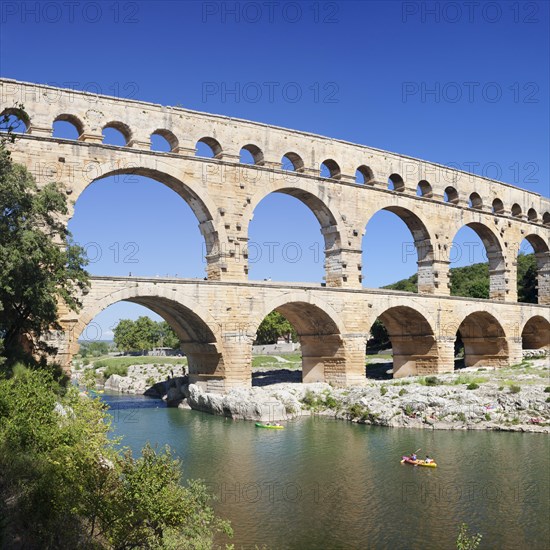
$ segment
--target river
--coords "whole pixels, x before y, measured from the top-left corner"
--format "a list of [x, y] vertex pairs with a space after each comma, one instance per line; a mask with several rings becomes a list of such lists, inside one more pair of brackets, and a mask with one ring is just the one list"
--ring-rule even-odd
[[[219, 500], [213, 506], [221, 516], [231, 521], [235, 533], [232, 542], [236, 549], [266, 545], [269, 549], [454, 549], [459, 523], [466, 522], [471, 530], [483, 534], [481, 548], [544, 550], [550, 548], [550, 496], [549, 437], [543, 434], [415, 430], [373, 427], [316, 417], [305, 417], [287, 425], [285, 430], [257, 429], [252, 422], [235, 421], [193, 411], [166, 408], [161, 401], [139, 396], [106, 395], [102, 397], [112, 408], [114, 434], [124, 436], [124, 443], [136, 452], [148, 441], [155, 445], [168, 444], [182, 460], [186, 478], [202, 478]], [[423, 468], [400, 464], [401, 455], [419, 448], [436, 459], [439, 468]]]

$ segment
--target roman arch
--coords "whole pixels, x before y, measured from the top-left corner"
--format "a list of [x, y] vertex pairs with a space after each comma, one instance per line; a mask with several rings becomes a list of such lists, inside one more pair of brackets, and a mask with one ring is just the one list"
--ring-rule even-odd
[[[514, 186], [398, 154], [294, 130], [183, 109], [3, 79], [0, 83], [0, 113], [18, 114], [15, 105], [25, 104], [24, 130], [10, 146], [14, 160], [27, 166], [40, 186], [52, 180], [62, 184], [72, 206], [90, 182], [115, 174], [145, 175], [170, 187], [192, 208], [205, 241], [206, 259], [205, 280], [117, 278], [94, 277], [80, 314], [63, 311], [63, 333], [57, 335], [60, 358], [68, 365], [80, 330], [91, 316], [114, 301], [131, 300], [157, 311], [174, 326], [190, 359], [194, 380], [216, 391], [250, 383], [251, 342], [261, 318], [274, 309], [283, 312], [299, 329], [304, 351], [304, 380], [326, 380], [343, 386], [364, 380], [364, 345], [375, 318], [386, 319], [395, 352], [394, 376], [452, 370], [452, 346], [458, 330], [466, 339], [471, 364], [505, 365], [519, 360], [526, 342], [546, 348], [550, 298], [550, 199]], [[302, 201], [315, 215], [324, 240], [325, 278], [323, 284], [285, 284], [248, 281], [248, 230], [256, 205], [270, 193], [285, 193]], [[411, 232], [410, 252], [418, 262], [418, 294], [365, 289], [361, 285], [361, 240], [368, 220], [381, 209], [399, 215]], [[485, 244], [490, 268], [490, 300], [472, 300], [449, 296], [449, 252], [455, 234], [466, 225], [475, 230]], [[516, 278], [517, 250], [525, 237], [535, 250], [538, 276], [538, 304], [517, 303]], [[72, 123], [78, 139], [53, 138], [53, 123], [59, 120]], [[103, 129], [114, 128], [122, 133], [124, 146], [103, 144]], [[165, 138], [170, 151], [151, 151], [151, 135]], [[198, 143], [210, 148], [211, 157], [196, 157]], [[241, 162], [241, 150], [246, 151], [251, 162]]]

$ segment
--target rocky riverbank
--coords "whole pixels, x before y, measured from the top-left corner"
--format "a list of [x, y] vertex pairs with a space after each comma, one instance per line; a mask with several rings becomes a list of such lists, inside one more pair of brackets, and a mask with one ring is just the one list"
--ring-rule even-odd
[[[169, 389], [176, 386], [176, 381], [180, 380], [178, 387], [180, 387], [186, 372], [185, 367], [180, 365], [165, 365], [144, 364], [140, 365], [129, 366], [125, 376], [114, 374], [109, 377], [105, 382], [104, 389], [107, 390], [131, 394], [144, 394], [162, 398], [166, 395]], [[99, 375], [102, 369], [97, 369]]]
[[[381, 426], [457, 430], [498, 430], [539, 432], [550, 433], [550, 387], [548, 358], [529, 358], [519, 365], [505, 369], [462, 369], [454, 373], [435, 376], [380, 380], [366, 379], [364, 385], [344, 389], [334, 388], [325, 383], [300, 384], [300, 370], [254, 368], [254, 388], [235, 389], [224, 395], [203, 392], [197, 385], [190, 385], [183, 366], [138, 365], [128, 367], [127, 376], [111, 375], [106, 382], [105, 389], [124, 393], [145, 394], [164, 399], [169, 405], [192, 409], [240, 420], [291, 422], [304, 415], [321, 415], [349, 421]], [[382, 362], [379, 370], [383, 373], [385, 368]]]
[[363, 386], [341, 389], [337, 389], [325, 384], [278, 384], [248, 389], [235, 389], [224, 395], [205, 393], [197, 385], [185, 386], [183, 406], [217, 415], [243, 420], [291, 422], [302, 415], [321, 415], [349, 421], [381, 426], [455, 430], [497, 430], [550, 433], [550, 389], [548, 375], [548, 359], [538, 359], [507, 369], [464, 369], [458, 373], [440, 375], [436, 377], [413, 377], [399, 380], [369, 381]]

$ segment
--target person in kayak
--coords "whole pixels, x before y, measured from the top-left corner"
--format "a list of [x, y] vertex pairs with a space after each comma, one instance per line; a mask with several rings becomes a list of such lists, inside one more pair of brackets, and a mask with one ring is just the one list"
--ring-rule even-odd
[[432, 460], [427, 454], [424, 462], [426, 463], [424, 464], [428, 464], [433, 462], [433, 458]]
[[414, 461], [418, 460], [417, 459], [417, 457], [416, 453], [413, 452], [410, 456], [410, 459]]

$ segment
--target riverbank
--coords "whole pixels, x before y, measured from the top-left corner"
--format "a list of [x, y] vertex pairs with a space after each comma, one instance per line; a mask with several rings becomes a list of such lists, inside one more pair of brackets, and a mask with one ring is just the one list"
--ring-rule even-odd
[[[271, 363], [253, 367], [253, 388], [233, 389], [224, 395], [205, 392], [195, 385], [189, 385], [184, 365], [164, 365], [146, 364], [129, 366], [124, 376], [113, 374], [105, 381], [104, 389], [124, 393], [143, 394], [163, 399], [171, 406], [192, 409], [239, 420], [292, 422], [299, 416], [320, 415], [353, 422], [378, 426], [446, 430], [496, 430], [550, 433], [550, 395], [549, 358], [526, 358], [521, 364], [503, 369], [469, 368], [442, 375], [399, 379], [365, 379], [364, 385], [347, 388], [336, 388], [324, 383], [302, 384], [299, 365], [270, 358]], [[382, 376], [392, 365], [383, 359], [375, 359], [376, 365], [368, 365]], [[101, 367], [96, 372], [101, 375]]]
[[369, 380], [362, 386], [339, 389], [323, 383], [310, 384], [282, 383], [247, 389], [235, 389], [224, 395], [205, 393], [196, 385], [187, 386], [183, 406], [217, 415], [243, 420], [291, 422], [302, 415], [320, 415], [348, 421], [378, 426], [446, 430], [494, 430], [550, 433], [550, 392], [548, 358], [527, 360], [516, 366], [504, 369], [467, 368], [455, 373], [424, 377], [412, 377], [396, 380]]

